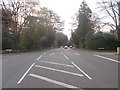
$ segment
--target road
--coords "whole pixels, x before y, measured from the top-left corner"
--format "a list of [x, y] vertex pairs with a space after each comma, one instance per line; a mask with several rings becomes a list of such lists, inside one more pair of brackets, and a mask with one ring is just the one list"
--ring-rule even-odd
[[109, 53], [96, 52], [90, 51], [83, 51], [70, 49], [66, 49], [58, 48], [59, 49], [54, 49], [42, 51], [31, 52], [12, 54], [4, 54], [2, 57], [2, 87], [5, 88], [118, 88], [118, 65], [119, 63], [117, 55]]

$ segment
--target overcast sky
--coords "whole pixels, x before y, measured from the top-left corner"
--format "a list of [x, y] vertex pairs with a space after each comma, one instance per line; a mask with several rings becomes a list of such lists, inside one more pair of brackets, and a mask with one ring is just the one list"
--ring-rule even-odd
[[[77, 13], [81, 3], [83, 0], [40, 0], [40, 5], [43, 6], [48, 7], [48, 9], [51, 9], [55, 12], [60, 16], [61, 16], [61, 19], [64, 20], [65, 20], [65, 28], [64, 26], [65, 30], [64, 28], [64, 33], [68, 35], [69, 36], [70, 35], [70, 31], [68, 31], [71, 27], [71, 25], [69, 24], [72, 20], [71, 17], [76, 13]], [[93, 12], [98, 12], [97, 8], [96, 10], [97, 6], [97, 3], [95, 3], [102, 0], [86, 0], [87, 3], [90, 8]]]

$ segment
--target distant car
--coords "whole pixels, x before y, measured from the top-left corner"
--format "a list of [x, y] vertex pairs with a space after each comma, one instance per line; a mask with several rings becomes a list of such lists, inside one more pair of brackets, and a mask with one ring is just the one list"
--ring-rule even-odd
[[68, 46], [64, 46], [64, 49], [68, 49]]
[[72, 45], [69, 47], [72, 48]]

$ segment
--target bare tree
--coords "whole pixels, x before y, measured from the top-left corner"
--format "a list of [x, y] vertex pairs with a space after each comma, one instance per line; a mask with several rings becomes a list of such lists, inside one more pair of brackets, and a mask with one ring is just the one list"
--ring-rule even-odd
[[114, 0], [108, 0], [110, 1], [106, 1], [98, 2], [99, 6], [100, 9], [101, 7], [101, 11], [103, 11], [107, 12], [107, 13], [113, 21], [113, 23], [109, 22], [110, 21], [103, 23], [104, 26], [107, 25], [111, 27], [113, 29], [111, 30], [115, 30], [113, 31], [117, 33], [117, 36], [120, 36], [120, 1]]
[[[2, 3], [2, 7], [4, 14], [1, 16], [8, 19], [6, 20], [10, 23], [7, 23], [7, 27], [11, 33], [15, 40], [14, 42], [15, 46], [19, 46], [19, 41], [20, 35], [22, 31], [26, 24], [26, 17], [30, 15], [35, 15], [33, 11], [37, 11], [34, 9], [36, 9], [36, 5], [38, 5], [36, 1], [36, 3], [28, 1], [26, 3], [25, 0], [10, 0], [6, 2], [7, 1], [3, 0]], [[7, 14], [9, 16], [4, 16]], [[8, 20], [9, 19], [11, 20]]]

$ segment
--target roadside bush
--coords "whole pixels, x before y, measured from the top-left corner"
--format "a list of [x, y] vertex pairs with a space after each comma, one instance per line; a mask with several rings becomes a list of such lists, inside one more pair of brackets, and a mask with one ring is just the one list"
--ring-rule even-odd
[[116, 49], [118, 41], [117, 42], [117, 37], [114, 35], [107, 33], [100, 32], [96, 33], [89, 32], [89, 34], [88, 32], [85, 39], [86, 43], [85, 41], [85, 47], [88, 49], [96, 49], [97, 50], [99, 48], [103, 48], [107, 50], [112, 50]]
[[14, 46], [14, 42], [12, 37], [9, 33], [4, 30], [3, 32], [2, 30], [2, 50], [9, 49], [7, 48], [12, 48], [13, 50]]

